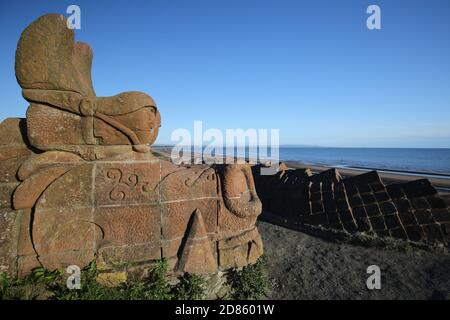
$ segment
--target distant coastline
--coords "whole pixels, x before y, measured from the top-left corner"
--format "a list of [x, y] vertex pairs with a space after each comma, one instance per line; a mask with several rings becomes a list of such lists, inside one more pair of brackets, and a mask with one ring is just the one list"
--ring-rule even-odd
[[[450, 149], [393, 149], [383, 148], [379, 149], [371, 148], [328, 148], [322, 147], [318, 148], [302, 147], [280, 147], [280, 161], [284, 162], [291, 168], [309, 168], [314, 172], [321, 172], [333, 168], [337, 168], [343, 177], [349, 177], [374, 170], [378, 171], [380, 176], [385, 183], [397, 183], [406, 182], [419, 179], [427, 179], [442, 193], [450, 196], [450, 159]], [[163, 145], [153, 146], [154, 149], [163, 153], [169, 155], [173, 146]], [[246, 159], [255, 159], [255, 156], [242, 153], [237, 155], [237, 158]], [[342, 153], [332, 154], [337, 151]], [[383, 155], [383, 151], [388, 153]], [[342, 156], [340, 160], [338, 156]]]
[[[280, 146], [279, 151], [279, 159], [282, 161], [295, 161], [307, 165], [319, 165], [331, 167], [360, 169], [369, 170], [375, 170], [405, 174], [411, 174], [423, 176], [446, 177], [450, 177], [450, 149], [440, 148], [340, 148]], [[258, 155], [254, 148], [245, 148], [239, 147], [234, 150], [226, 150], [226, 155], [239, 158], [246, 158], [257, 159]], [[170, 149], [174, 146], [166, 145], [153, 146], [156, 149]], [[216, 155], [219, 156], [225, 152], [216, 151]], [[268, 158], [260, 155], [260, 159]], [[197, 152], [194, 148], [192, 152]]]

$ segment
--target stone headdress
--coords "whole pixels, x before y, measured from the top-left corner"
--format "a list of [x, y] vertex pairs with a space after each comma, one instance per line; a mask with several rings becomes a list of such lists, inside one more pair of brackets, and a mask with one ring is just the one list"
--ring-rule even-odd
[[23, 97], [31, 103], [27, 113], [28, 138], [33, 146], [42, 150], [62, 150], [76, 153], [87, 159], [99, 158], [117, 151], [121, 152], [132, 148], [136, 151], [147, 152], [157, 136], [160, 124], [160, 115], [152, 98], [142, 92], [126, 92], [110, 97], [96, 97], [91, 78], [92, 50], [87, 44], [74, 41], [74, 31], [68, 28], [64, 15], [50, 14], [41, 17], [24, 30], [19, 41], [16, 53], [16, 77], [23, 90]]

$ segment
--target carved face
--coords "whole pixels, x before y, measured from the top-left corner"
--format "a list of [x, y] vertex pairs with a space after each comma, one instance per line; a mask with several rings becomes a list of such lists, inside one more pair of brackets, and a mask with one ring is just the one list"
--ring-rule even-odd
[[148, 124], [149, 128], [149, 132], [145, 130], [145, 128], [142, 130], [138, 130], [136, 133], [140, 140], [151, 145], [153, 144], [157, 137], [159, 132], [159, 129], [161, 125], [161, 117], [159, 112], [156, 107], [152, 107], [150, 108], [145, 108], [150, 110], [150, 115], [148, 116], [149, 120], [147, 124]]
[[146, 107], [137, 111], [135, 115], [139, 118], [133, 117], [128, 120], [134, 121], [134, 125], [129, 123], [128, 125], [136, 134], [142, 144], [148, 144], [152, 145], [156, 139], [158, 135], [161, 124], [161, 119], [160, 114], [156, 107]]
[[[157, 137], [161, 123], [160, 114], [156, 107], [145, 107], [133, 112], [121, 115], [111, 117], [134, 132], [138, 138], [141, 144], [153, 144]], [[101, 144], [108, 145], [116, 145], [129, 143], [128, 137], [108, 124], [97, 118], [94, 123], [95, 137], [100, 138], [101, 140]]]

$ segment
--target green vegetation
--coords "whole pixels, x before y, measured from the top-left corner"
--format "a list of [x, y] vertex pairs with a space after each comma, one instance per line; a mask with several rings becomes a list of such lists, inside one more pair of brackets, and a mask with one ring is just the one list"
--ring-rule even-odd
[[55, 281], [48, 283], [46, 287], [52, 294], [49, 299], [64, 300], [108, 300], [125, 299], [125, 293], [129, 293], [121, 287], [116, 288], [101, 286], [96, 280], [98, 273], [95, 261], [92, 261], [89, 265], [82, 270], [81, 275], [82, 275], [81, 282], [81, 289], [77, 290], [71, 290], [67, 288], [63, 275]]
[[96, 279], [98, 274], [95, 261], [91, 262], [87, 267], [82, 270], [82, 276], [81, 289], [77, 290], [67, 289], [63, 271], [58, 271], [50, 272], [42, 268], [37, 268], [32, 271], [31, 274], [23, 278], [10, 278], [3, 274], [0, 275], [0, 300], [13, 299], [33, 300], [38, 299], [76, 300], [156, 300], [199, 299], [203, 297], [203, 280], [201, 277], [187, 274], [179, 278], [179, 283], [175, 285], [170, 285], [167, 276], [168, 266], [166, 260], [161, 260], [155, 263], [147, 278], [130, 280], [116, 287], [109, 287], [99, 284]]
[[173, 292], [177, 299], [184, 300], [200, 300], [204, 298], [205, 284], [203, 277], [196, 275], [186, 274], [181, 278], [179, 283], [175, 286]]
[[[81, 289], [71, 290], [66, 287], [66, 279], [63, 271], [55, 271], [51, 272], [42, 268], [36, 268], [27, 276], [23, 278], [10, 278], [4, 274], [0, 274], [0, 300], [14, 299], [19, 300], [51, 299], [56, 300], [193, 300], [204, 299], [206, 282], [204, 278], [198, 275], [186, 274], [178, 278], [177, 284], [170, 284], [168, 274], [168, 265], [165, 259], [157, 261], [154, 265], [145, 279], [136, 277], [115, 287], [104, 286], [97, 282], [98, 271], [94, 260], [82, 270]], [[230, 271], [229, 276], [229, 281], [232, 291], [230, 298], [239, 299], [257, 299], [265, 296], [267, 288], [266, 278], [264, 272], [264, 262], [260, 259], [256, 264], [245, 267], [239, 271]]]
[[265, 269], [265, 263], [264, 258], [260, 258], [255, 264], [246, 266], [242, 270], [238, 271], [232, 271], [229, 276], [230, 284], [233, 290], [232, 297], [234, 299], [242, 300], [245, 299], [260, 299], [266, 296], [268, 289], [268, 285], [266, 275], [264, 271]]
[[57, 281], [63, 274], [59, 272], [50, 272], [42, 268], [35, 268], [27, 277], [10, 279], [3, 273], [0, 274], [0, 300], [11, 299], [15, 300], [20, 299], [26, 300], [43, 299], [48, 299], [52, 294], [46, 290], [46, 286]]

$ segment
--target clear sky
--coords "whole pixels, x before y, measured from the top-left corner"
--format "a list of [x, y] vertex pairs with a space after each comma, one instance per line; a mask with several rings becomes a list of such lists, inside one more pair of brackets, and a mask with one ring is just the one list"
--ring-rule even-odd
[[[0, 119], [24, 116], [27, 106], [14, 75], [14, 53], [20, 34], [26, 26], [41, 15], [48, 13], [66, 14], [67, 5], [76, 4], [81, 7], [81, 29], [76, 32], [77, 40], [89, 43], [94, 49], [93, 80], [98, 97], [131, 90], [145, 91], [155, 99], [162, 115], [162, 126], [157, 144], [171, 143], [170, 133], [177, 128], [193, 129], [194, 120], [202, 120], [205, 128], [251, 128], [280, 129], [280, 143], [285, 144], [302, 144], [328, 146], [405, 147], [450, 147], [450, 0], [370, 0], [289, 1], [281, 0], [188, 0], [68, 1], [2, 1], [0, 5]], [[366, 9], [371, 4], [380, 5], [382, 15], [382, 30], [368, 30], [366, 26]]]

